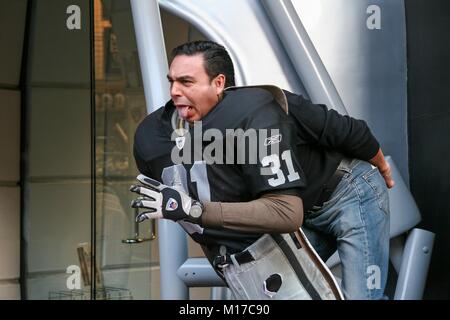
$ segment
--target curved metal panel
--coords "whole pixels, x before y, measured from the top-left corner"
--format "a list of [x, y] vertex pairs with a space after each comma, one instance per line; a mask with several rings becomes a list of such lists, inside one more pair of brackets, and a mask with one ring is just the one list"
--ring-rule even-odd
[[224, 45], [229, 51], [235, 65], [236, 79], [236, 85], [251, 85], [272, 84], [299, 93], [306, 93], [280, 41], [259, 1], [251, 0], [208, 1], [207, 6], [203, 0], [184, 1], [180, 0], [159, 0], [160, 6], [171, 13], [189, 22], [210, 39]]
[[406, 31], [404, 1], [366, 0], [292, 0], [292, 3], [334, 84], [349, 114], [354, 117], [366, 120], [381, 144], [385, 154], [391, 155], [407, 185], [409, 185], [408, 162], [407, 117]]
[[338, 93], [335, 88], [333, 83], [299, 18], [290, 0], [263, 0], [262, 2], [286, 49], [291, 60], [311, 98], [314, 103], [322, 103], [342, 114], [348, 114]]

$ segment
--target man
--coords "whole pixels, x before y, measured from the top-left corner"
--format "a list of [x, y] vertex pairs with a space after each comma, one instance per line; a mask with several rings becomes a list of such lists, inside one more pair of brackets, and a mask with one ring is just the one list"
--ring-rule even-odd
[[[208, 258], [238, 298], [327, 298], [330, 294], [329, 287], [318, 293], [318, 288], [326, 282], [313, 283], [314, 290], [309, 290], [302, 282], [302, 273], [295, 261], [301, 258], [299, 251], [307, 242], [287, 236], [304, 224], [325, 239], [312, 244], [325, 261], [337, 246], [343, 266], [342, 288], [347, 299], [382, 299], [387, 275], [389, 230], [387, 187], [393, 186], [389, 167], [377, 142], [364, 122], [327, 110], [325, 106], [313, 104], [301, 96], [285, 91], [276, 92], [271, 88], [244, 88], [224, 89], [234, 85], [234, 72], [232, 62], [224, 47], [209, 41], [199, 41], [182, 45], [173, 50], [169, 73], [171, 101], [147, 117], [136, 130], [134, 151], [142, 185], [132, 186], [131, 190], [143, 196], [132, 203], [133, 207], [150, 209], [139, 216], [139, 220], [151, 218], [164, 218], [178, 221], [196, 242], [201, 244]], [[195, 140], [196, 125], [201, 121], [201, 131], [216, 130], [228, 141], [230, 129], [245, 132], [256, 129], [267, 134], [255, 139], [256, 150], [249, 151], [247, 145], [242, 159], [235, 155], [242, 147], [208, 148], [221, 139], [219, 135]], [[375, 285], [369, 285], [368, 278], [372, 273], [375, 269], [381, 278]], [[261, 155], [255, 163], [249, 160], [254, 153]], [[302, 265], [304, 271], [312, 266]], [[194, 150], [200, 142], [201, 150]], [[298, 287], [306, 288], [300, 294]], [[209, 161], [213, 158], [224, 161]]]

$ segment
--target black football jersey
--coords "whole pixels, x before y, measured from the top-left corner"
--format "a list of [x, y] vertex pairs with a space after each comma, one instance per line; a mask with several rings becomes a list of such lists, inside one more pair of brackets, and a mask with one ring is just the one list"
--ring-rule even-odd
[[[165, 185], [182, 187], [193, 198], [205, 202], [244, 202], [253, 200], [265, 193], [287, 193], [292, 194], [292, 190], [298, 190], [306, 187], [306, 179], [298, 159], [297, 143], [293, 143], [297, 136], [296, 123], [284, 111], [271, 93], [261, 88], [247, 88], [243, 87], [225, 91], [222, 100], [199, 122], [182, 130], [176, 130], [178, 121], [176, 108], [171, 101], [145, 118], [136, 131], [134, 143], [134, 155], [139, 171], [143, 174], [163, 182]], [[224, 228], [220, 229], [205, 228], [186, 222], [179, 222], [195, 241], [206, 246], [211, 252], [218, 252], [220, 246], [225, 246], [229, 253], [241, 251], [259, 238], [262, 234], [236, 231]]]

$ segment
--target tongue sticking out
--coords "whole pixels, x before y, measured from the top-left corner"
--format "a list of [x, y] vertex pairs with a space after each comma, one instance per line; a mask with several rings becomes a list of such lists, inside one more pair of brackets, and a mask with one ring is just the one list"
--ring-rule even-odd
[[184, 119], [186, 120], [188, 116], [188, 112], [190, 108], [189, 106], [177, 106], [177, 110], [180, 118]]

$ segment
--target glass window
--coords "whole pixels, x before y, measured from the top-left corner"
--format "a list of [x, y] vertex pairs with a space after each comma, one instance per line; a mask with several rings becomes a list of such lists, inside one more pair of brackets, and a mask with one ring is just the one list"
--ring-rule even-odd
[[[128, 0], [61, 0], [56, 3], [52, 0], [38, 0], [31, 7], [32, 24], [29, 39], [30, 52], [27, 100], [26, 105], [24, 192], [23, 207], [24, 229], [23, 262], [25, 278], [23, 297], [29, 299], [160, 299], [159, 262], [156, 224], [150, 221], [138, 225], [134, 222], [136, 213], [129, 205], [135, 195], [128, 191], [138, 173], [132, 153], [134, 132], [147, 113], [130, 4]], [[186, 22], [166, 12], [162, 12], [163, 27], [168, 53], [172, 47], [184, 42], [204, 37]], [[58, 15], [73, 3], [81, 8], [82, 30], [68, 31]], [[191, 289], [193, 298], [209, 298], [209, 288]], [[199, 246], [189, 241], [190, 256], [202, 256]], [[92, 21], [94, 38], [91, 40], [90, 27]]]

